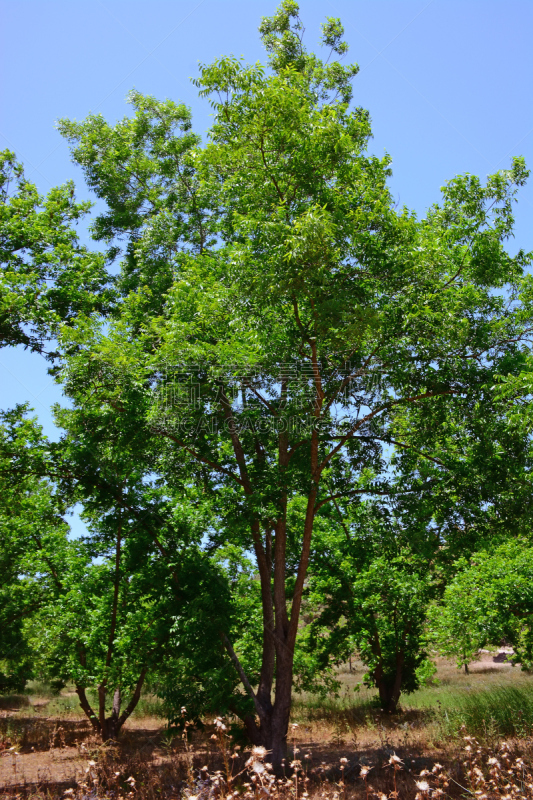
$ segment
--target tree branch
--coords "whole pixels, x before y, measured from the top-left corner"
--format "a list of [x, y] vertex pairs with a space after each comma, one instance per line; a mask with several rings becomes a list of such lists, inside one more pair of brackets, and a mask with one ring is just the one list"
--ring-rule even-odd
[[319, 466], [319, 472], [322, 472], [325, 467], [334, 456], [363, 424], [369, 421], [382, 412], [401, 404], [407, 403], [436, 396], [442, 396], [456, 393], [453, 389], [440, 392], [428, 392], [418, 395], [391, 401], [379, 407], [362, 418], [355, 423], [345, 436], [342, 437], [339, 443], [323, 460]]
[[154, 427], [154, 432], [166, 437], [170, 439], [191, 454], [194, 458], [218, 471], [234, 480], [242, 486], [244, 486], [243, 482], [234, 474], [220, 465], [202, 456], [191, 448], [184, 442], [168, 432], [162, 431]]
[[264, 712], [254, 692], [247, 676], [235, 652], [227, 635], [225, 633], [221, 635], [222, 639], [227, 651], [246, 690], [253, 702], [260, 719], [264, 717]]
[[120, 729], [136, 707], [139, 700], [142, 688], [148, 669], [146, 666], [142, 670], [136, 685], [134, 693], [126, 708], [119, 718], [118, 723], [118, 731]]

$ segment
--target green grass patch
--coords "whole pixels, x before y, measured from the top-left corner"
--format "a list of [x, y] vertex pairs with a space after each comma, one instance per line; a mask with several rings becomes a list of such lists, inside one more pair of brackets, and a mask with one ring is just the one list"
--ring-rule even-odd
[[427, 726], [433, 730], [439, 740], [457, 737], [463, 724], [469, 733], [489, 745], [498, 739], [510, 737], [526, 738], [533, 736], [533, 684], [520, 673], [516, 684], [491, 681], [489, 685], [451, 685], [424, 687], [412, 694], [401, 696], [401, 709], [398, 715], [380, 715], [378, 697], [374, 691], [364, 689], [355, 693], [346, 693], [339, 697], [302, 696], [295, 700], [291, 719], [301, 725], [323, 722], [337, 728], [375, 727], [376, 722], [395, 725], [404, 722], [415, 723], [417, 728]]
[[351, 691], [336, 697], [333, 695], [326, 697], [312, 695], [296, 696], [293, 702], [291, 719], [299, 724], [310, 724], [314, 722], [325, 722], [334, 726], [346, 724], [351, 728], [359, 726], [374, 726], [376, 715], [379, 711], [379, 705], [377, 693], [364, 688], [357, 692]]
[[0, 710], [17, 710], [21, 708], [25, 708], [29, 706], [29, 700], [27, 696], [23, 694], [5, 694], [0, 696]]
[[524, 738], [533, 735], [533, 693], [530, 687], [502, 685], [495, 685], [487, 689], [482, 689], [469, 692], [459, 692], [441, 693], [439, 703], [435, 711], [435, 718], [445, 736], [455, 736], [463, 724], [469, 733], [486, 742], [499, 737], [513, 737]]
[[134, 716], [139, 718], [146, 717], [166, 718], [166, 712], [162, 700], [156, 696], [151, 694], [141, 695], [141, 697], [138, 704], [133, 713]]
[[35, 680], [27, 682], [24, 692], [27, 694], [51, 699], [51, 698], [59, 696], [65, 684], [58, 682], [47, 682]]

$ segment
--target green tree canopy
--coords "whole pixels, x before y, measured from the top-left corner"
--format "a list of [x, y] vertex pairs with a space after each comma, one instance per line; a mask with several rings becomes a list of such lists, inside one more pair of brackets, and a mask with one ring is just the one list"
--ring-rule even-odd
[[463, 559], [459, 562], [457, 575], [447, 586], [441, 603], [433, 607], [429, 622], [429, 639], [441, 653], [456, 658], [459, 666], [465, 664], [474, 659], [479, 648], [500, 644], [502, 640], [508, 641], [514, 648], [513, 660], [521, 664], [523, 669], [531, 670], [533, 663], [533, 552], [530, 539], [517, 538], [507, 542], [491, 551], [481, 551], [473, 555], [469, 561]]
[[[364, 109], [348, 107], [357, 67], [322, 61], [303, 47], [297, 3], [286, 0], [272, 18], [263, 20], [260, 31], [270, 56], [268, 68], [227, 57], [202, 67], [197, 83], [202, 96], [211, 97], [216, 116], [205, 147], [189, 133], [190, 119], [184, 108], [134, 94], [135, 115], [111, 127], [99, 116], [61, 126], [92, 188], [107, 205], [94, 230], [112, 246], [120, 235], [126, 242], [115, 321], [105, 331], [89, 320], [65, 335], [64, 389], [78, 406], [90, 405], [94, 393], [121, 418], [137, 418], [157, 456], [153, 471], [176, 486], [195, 484], [209, 497], [226, 540], [253, 550], [260, 576], [263, 625], [262, 660], [258, 682], [253, 686], [229, 637], [225, 644], [256, 711], [247, 723], [253, 739], [271, 749], [276, 764], [283, 756], [290, 709], [294, 654], [316, 515], [331, 502], [384, 492], [391, 447], [415, 447], [436, 465], [432, 444], [401, 440], [400, 411], [452, 417], [455, 410], [474, 404], [493, 375], [517, 373], [524, 359], [521, 343], [531, 323], [521, 301], [526, 253], [511, 257], [504, 247], [513, 230], [512, 201], [529, 174], [520, 158], [482, 183], [470, 174], [451, 179], [443, 189], [442, 199], [421, 221], [406, 209], [396, 210], [387, 184], [391, 159], [367, 154], [371, 120]], [[323, 43], [341, 57], [346, 51], [339, 20], [329, 19], [323, 29]], [[306, 508], [293, 527], [288, 510], [298, 497]], [[419, 492], [432, 490], [433, 480], [421, 481]]]
[[64, 520], [70, 504], [51, 481], [46, 478], [46, 441], [36, 420], [28, 415], [28, 406], [22, 405], [0, 414], [0, 691], [22, 690], [26, 682], [34, 673], [32, 653], [24, 633], [25, 620], [34, 614], [54, 595], [68, 552], [68, 523]]
[[78, 236], [73, 226], [88, 213], [91, 203], [76, 203], [73, 182], [52, 189], [46, 197], [40, 195], [35, 185], [25, 178], [23, 168], [11, 151], [0, 151], [0, 346], [22, 344], [34, 351], [43, 352], [46, 343], [57, 334], [60, 323], [69, 324], [77, 314], [106, 310], [112, 298], [110, 279], [103, 256], [80, 245]]

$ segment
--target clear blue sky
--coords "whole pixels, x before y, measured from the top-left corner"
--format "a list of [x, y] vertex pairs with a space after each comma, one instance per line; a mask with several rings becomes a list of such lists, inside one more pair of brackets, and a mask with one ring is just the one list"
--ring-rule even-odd
[[[361, 66], [355, 81], [355, 103], [370, 109], [374, 133], [371, 149], [381, 155], [385, 149], [394, 157], [392, 187], [398, 199], [421, 214], [439, 197], [439, 189], [452, 175], [468, 171], [482, 176], [509, 165], [511, 155], [523, 155], [533, 169], [533, 0], [498, 2], [491, 0], [392, 0], [328, 1], [301, 0], [300, 7], [310, 49], [318, 42], [320, 22], [327, 16], [340, 16], [345, 26], [350, 58]], [[90, 112], [100, 112], [110, 121], [129, 113], [125, 98], [131, 88], [191, 105], [197, 131], [204, 133], [209, 127], [211, 110], [206, 100], [199, 100], [189, 78], [197, 73], [198, 62], [208, 62], [223, 54], [243, 55], [249, 61], [265, 60], [257, 32], [261, 16], [273, 14], [277, 0], [141, 0], [39, 0], [0, 0], [0, 50], [1, 54], [0, 147], [13, 149], [26, 166], [28, 175], [43, 190], [74, 177], [81, 197], [87, 196], [79, 170], [71, 164], [67, 147], [53, 126], [58, 117], [83, 118]], [[49, 380], [45, 359], [15, 348], [0, 351], [0, 407], [5, 408], [29, 399], [49, 435], [54, 436], [49, 405], [61, 399], [60, 389]], [[533, 180], [520, 194], [515, 241], [509, 247], [533, 249]]]

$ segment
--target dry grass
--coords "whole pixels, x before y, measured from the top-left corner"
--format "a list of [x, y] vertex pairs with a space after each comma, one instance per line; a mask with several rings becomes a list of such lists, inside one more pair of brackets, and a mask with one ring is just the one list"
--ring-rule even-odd
[[[204, 733], [194, 732], [190, 742], [166, 736], [157, 698], [145, 697], [135, 716], [130, 720], [118, 746], [104, 748], [96, 741], [74, 702], [76, 696], [67, 688], [57, 697], [41, 686], [31, 687], [30, 695], [3, 697], [0, 706], [0, 784], [6, 797], [60, 798], [140, 798], [178, 797], [214, 800], [240, 796], [245, 800], [266, 800], [268, 790], [271, 800], [305, 800], [309, 797], [349, 800], [368, 798], [462, 797], [478, 791], [478, 797], [533, 798], [527, 776], [533, 757], [533, 727], [527, 728], [528, 713], [533, 721], [533, 678], [506, 664], [493, 664], [489, 655], [466, 675], [444, 660], [438, 663], [438, 685], [429, 686], [404, 699], [399, 715], [383, 715], [375, 704], [375, 694], [364, 688], [354, 691], [364, 671], [358, 662], [340, 673], [344, 686], [339, 698], [300, 697], [295, 701], [285, 776], [272, 776], [268, 769], [244, 769], [250, 753], [235, 752], [234, 743], [213, 724]], [[464, 716], [472, 722], [467, 733], [479, 734], [474, 756], [462, 757], [464, 731], [458, 733]], [[501, 752], [508, 716], [521, 729]], [[489, 758], [498, 760], [501, 786], [494, 785], [496, 765]], [[227, 778], [230, 760], [234, 774], [241, 773], [237, 779]], [[515, 758], [523, 758], [523, 766], [514, 765]], [[255, 763], [264, 762], [264, 757], [255, 756]], [[295, 768], [298, 774], [298, 789], [294, 780]]]
[[87, 747], [82, 768], [78, 773], [54, 782], [46, 779], [31, 783], [22, 780], [5, 787], [3, 797], [39, 800], [70, 797], [74, 800], [118, 800], [125, 797], [150, 800], [163, 797], [190, 800], [343, 800], [367, 800], [371, 797], [381, 800], [422, 800], [426, 798], [456, 798], [471, 796], [484, 800], [503, 798], [507, 800], [531, 800], [533, 796], [532, 743], [502, 743], [496, 751], [483, 748], [473, 737], [465, 736], [461, 753], [457, 752], [454, 761], [447, 757], [443, 763], [434, 762], [426, 768], [415, 768], [399, 756], [393, 754], [385, 763], [361, 764], [359, 757], [336, 757], [333, 767], [325, 762], [312, 764], [313, 756], [296, 748], [281, 774], [274, 775], [267, 761], [268, 754], [260, 747], [242, 753], [222, 741], [218, 731], [211, 736], [217, 740], [218, 751], [211, 753], [211, 764], [202, 764], [203, 758], [190, 746], [169, 750], [164, 758], [152, 751], [149, 756], [115, 745]]

